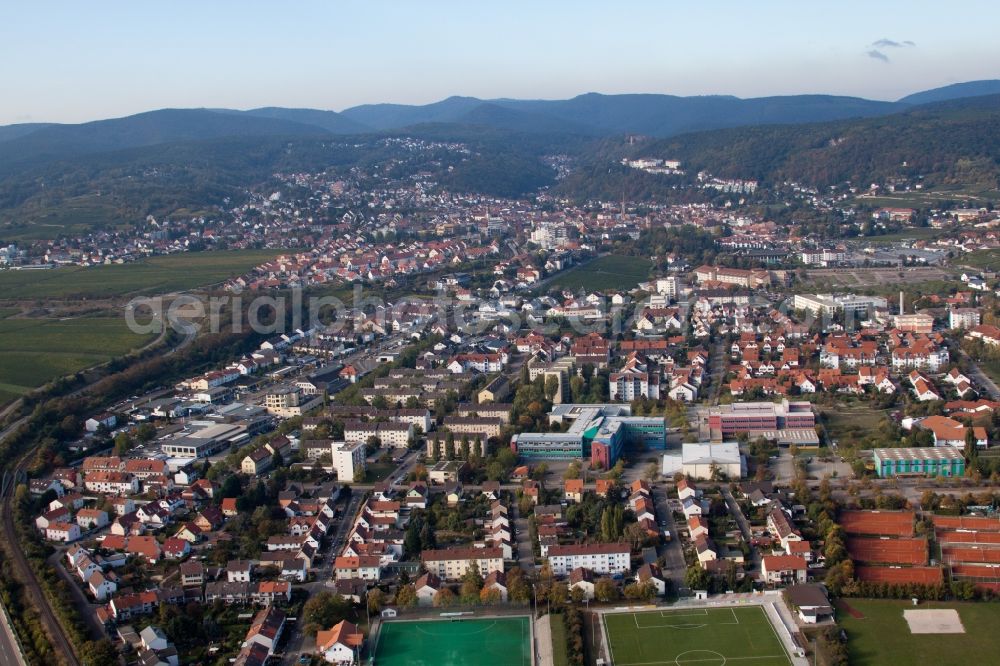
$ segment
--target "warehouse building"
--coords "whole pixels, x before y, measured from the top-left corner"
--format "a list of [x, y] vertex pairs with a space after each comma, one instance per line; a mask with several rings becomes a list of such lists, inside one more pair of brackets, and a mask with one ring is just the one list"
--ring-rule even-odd
[[712, 479], [713, 471], [727, 479], [734, 480], [744, 478], [746, 470], [746, 461], [740, 452], [738, 442], [726, 442], [724, 443], [684, 443], [680, 454], [668, 453], [664, 455], [662, 463], [662, 473], [667, 477], [679, 472], [692, 479]]

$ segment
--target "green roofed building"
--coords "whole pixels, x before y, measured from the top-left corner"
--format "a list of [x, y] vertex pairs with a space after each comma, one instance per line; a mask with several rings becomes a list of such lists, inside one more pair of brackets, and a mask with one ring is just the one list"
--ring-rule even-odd
[[642, 417], [632, 416], [630, 406], [619, 404], [555, 404], [549, 417], [550, 421], [556, 423], [569, 422], [569, 429], [565, 432], [532, 432], [516, 434], [512, 437], [511, 446], [518, 455], [525, 459], [574, 459], [589, 458], [591, 462], [605, 468], [612, 467], [621, 455], [626, 444], [639, 444], [649, 449], [664, 449], [666, 445], [666, 425], [663, 417]]
[[950, 446], [936, 447], [881, 448], [873, 450], [876, 474], [881, 478], [885, 478], [908, 475], [931, 476], [963, 476], [965, 472], [965, 459], [962, 451]]

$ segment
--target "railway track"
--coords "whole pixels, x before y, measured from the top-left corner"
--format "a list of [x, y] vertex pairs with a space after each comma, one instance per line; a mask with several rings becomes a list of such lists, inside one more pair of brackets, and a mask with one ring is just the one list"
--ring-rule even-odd
[[55, 614], [41, 586], [22, 549], [14, 522], [12, 502], [15, 488], [19, 480], [26, 479], [24, 470], [30, 457], [35, 451], [29, 451], [18, 460], [13, 471], [5, 471], [1, 489], [2, 497], [0, 526], [4, 539], [9, 546], [6, 550], [10, 556], [16, 572], [30, 598], [32, 604], [37, 608], [46, 632], [61, 663], [71, 666], [80, 666], [81, 662], [59, 619]]

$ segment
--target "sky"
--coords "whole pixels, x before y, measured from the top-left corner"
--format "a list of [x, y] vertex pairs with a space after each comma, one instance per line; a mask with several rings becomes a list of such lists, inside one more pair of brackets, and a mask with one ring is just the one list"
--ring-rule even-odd
[[305, 107], [338, 110], [369, 102], [428, 103], [453, 95], [558, 99], [585, 93], [733, 94], [742, 97], [807, 93], [839, 94], [889, 100], [917, 91], [963, 81], [1000, 77], [1000, 2], [956, 0], [948, 3], [899, 0], [820, 2], [705, 0], [610, 1], [570, 0], [435, 1], [431, 0], [215, 0], [127, 1], [5, 0], [0, 17], [0, 122], [81, 122], [168, 107]]

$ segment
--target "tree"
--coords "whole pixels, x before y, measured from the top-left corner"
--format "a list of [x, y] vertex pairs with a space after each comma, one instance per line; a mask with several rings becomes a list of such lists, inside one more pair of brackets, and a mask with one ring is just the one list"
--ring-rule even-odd
[[470, 455], [470, 442], [467, 434], [463, 434], [461, 440], [461, 459], [468, 462]]
[[635, 522], [636, 523], [630, 523], [624, 530], [624, 537], [634, 550], [638, 550], [645, 542], [648, 535], [644, 527], [642, 527], [639, 523]]
[[120, 457], [124, 455], [132, 448], [133, 444], [132, 439], [127, 432], [120, 432], [114, 439], [114, 447], [115, 455]]
[[467, 604], [475, 604], [479, 599], [481, 590], [483, 589], [484, 580], [481, 574], [477, 563], [473, 562], [462, 577], [461, 594], [462, 603]]
[[521, 603], [526, 603], [531, 599], [532, 593], [531, 587], [525, 576], [523, 570], [518, 566], [516, 566], [507, 573], [507, 579], [508, 597], [513, 601]]
[[687, 568], [685, 575], [685, 585], [692, 590], [707, 590], [710, 584], [710, 575], [698, 564], [693, 564]]
[[594, 591], [595, 599], [600, 602], [607, 602], [617, 600], [619, 596], [619, 590], [617, 585], [611, 578], [602, 578], [594, 583]]
[[480, 593], [480, 602], [484, 605], [498, 605], [502, 600], [502, 596], [500, 590], [494, 587], [486, 588], [484, 587]]
[[413, 584], [400, 586], [396, 596], [396, 605], [406, 608], [416, 607], [418, 600]]
[[558, 377], [554, 375], [548, 375], [545, 380], [544, 391], [545, 398], [551, 401], [554, 399], [559, 389], [560, 381]]
[[446, 435], [444, 457], [448, 460], [454, 460], [456, 456], [454, 432], [453, 434], [450, 430]]
[[854, 578], [854, 568], [851, 560], [845, 559], [839, 563], [830, 567], [827, 572], [825, 582], [828, 588], [833, 595], [839, 595], [844, 588]]
[[455, 595], [449, 587], [443, 587], [436, 592], [433, 598], [433, 605], [436, 607], [450, 607], [456, 602]]
[[140, 443], [147, 443], [153, 440], [156, 435], [156, 428], [150, 423], [143, 423], [136, 429], [136, 437]]
[[83, 645], [81, 651], [82, 661], [85, 666], [118, 666], [119, 662], [118, 653], [113, 644], [108, 638], [103, 638], [97, 641], [86, 641]]
[[380, 613], [385, 602], [385, 594], [379, 587], [374, 587], [367, 592], [366, 597], [368, 611], [373, 614], [377, 614]]
[[645, 476], [646, 480], [651, 482], [656, 480], [660, 473], [660, 467], [658, 463], [654, 461], [648, 464], [645, 472]]
[[978, 448], [974, 428], [968, 427], [966, 429], [965, 440], [965, 456], [968, 461], [968, 470], [971, 471], [977, 469], [978, 457]]
[[323, 590], [308, 598], [303, 607], [303, 615], [305, 622], [305, 633], [313, 633], [320, 629], [328, 629], [347, 617], [350, 610], [350, 603], [342, 597], [329, 591]]

